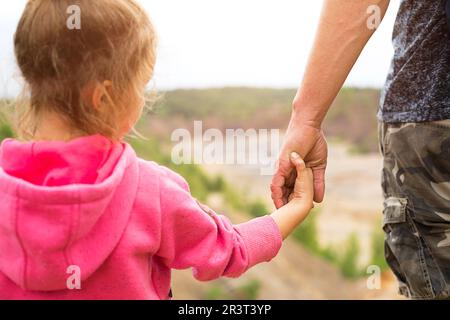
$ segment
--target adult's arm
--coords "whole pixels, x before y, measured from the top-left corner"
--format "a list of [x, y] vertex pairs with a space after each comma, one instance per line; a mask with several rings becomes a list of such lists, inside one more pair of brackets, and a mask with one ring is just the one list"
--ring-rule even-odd
[[[272, 180], [271, 190], [274, 203], [277, 208], [286, 203], [295, 181], [295, 171], [289, 159], [290, 153], [296, 151], [305, 160], [307, 167], [312, 168], [314, 176], [314, 201], [319, 202], [323, 201], [325, 186], [324, 178], [327, 161], [327, 144], [321, 128], [323, 120], [329, 108], [345, 81], [349, 73], [375, 29], [370, 27], [374, 14], [380, 13], [380, 22], [389, 6], [389, 0], [325, 0], [319, 24], [314, 43], [301, 85], [293, 102], [293, 110], [291, 119], [280, 155], [277, 170]], [[370, 8], [378, 8], [376, 12], [368, 12]]]

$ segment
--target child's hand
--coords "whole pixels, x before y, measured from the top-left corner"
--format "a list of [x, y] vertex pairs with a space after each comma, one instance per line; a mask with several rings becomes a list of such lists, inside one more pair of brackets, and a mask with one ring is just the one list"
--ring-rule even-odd
[[283, 239], [284, 239], [306, 218], [310, 211], [314, 207], [313, 202], [314, 191], [313, 193], [313, 177], [312, 170], [306, 167], [304, 162], [297, 153], [291, 153], [291, 160], [296, 169], [296, 173], [295, 182], [292, 183], [293, 185], [287, 204], [272, 213], [272, 217], [278, 226]]
[[292, 191], [289, 196], [288, 200], [289, 202], [294, 201], [296, 202], [299, 201], [304, 205], [311, 208], [314, 208], [313, 199], [314, 194], [313, 189], [313, 174], [311, 168], [306, 168], [305, 164], [303, 160], [297, 153], [293, 152], [290, 156], [290, 159], [296, 170], [296, 174], [295, 183]]

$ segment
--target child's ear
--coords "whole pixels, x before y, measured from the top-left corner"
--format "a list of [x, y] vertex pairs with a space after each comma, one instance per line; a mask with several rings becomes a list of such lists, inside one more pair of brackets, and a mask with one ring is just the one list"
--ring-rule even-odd
[[100, 84], [100, 83], [95, 84], [91, 93], [91, 103], [93, 107], [97, 110], [102, 110], [104, 106], [106, 106], [108, 103], [110, 99], [110, 93], [112, 89], [112, 82], [108, 80]]

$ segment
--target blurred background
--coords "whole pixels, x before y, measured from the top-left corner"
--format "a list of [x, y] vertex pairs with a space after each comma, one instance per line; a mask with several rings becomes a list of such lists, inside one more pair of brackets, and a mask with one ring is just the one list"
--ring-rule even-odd
[[[194, 120], [203, 120], [203, 129], [214, 128], [221, 130], [237, 128], [274, 129], [284, 130], [288, 124], [292, 101], [302, 76], [319, 17], [322, 1], [274, 0], [140, 0], [154, 21], [159, 35], [159, 51], [155, 77], [149, 85], [149, 91], [157, 91], [160, 97], [150, 113], [145, 115], [139, 124], [139, 131], [149, 140], [129, 139], [141, 157], [159, 162], [182, 174], [189, 182], [193, 195], [236, 223], [271, 212], [274, 208], [271, 201], [269, 186], [271, 177], [260, 175], [258, 166], [242, 165], [174, 165], [170, 156], [173, 145], [169, 138], [174, 129], [183, 128], [192, 131]], [[376, 111], [393, 50], [390, 42], [393, 25], [399, 2], [394, 0], [381, 26], [367, 46], [333, 105], [324, 125], [330, 149], [325, 202], [316, 206], [313, 213], [283, 246], [279, 254], [272, 262], [256, 266], [240, 279], [222, 279], [207, 283], [195, 282], [190, 270], [174, 272], [173, 294], [175, 299], [398, 299], [396, 284], [384, 261], [381, 222], [382, 199], [380, 181], [382, 161], [378, 152]], [[15, 135], [7, 115], [23, 84], [13, 55], [13, 34], [26, 0], [0, 4], [0, 95], [2, 115], [0, 119], [0, 140]], [[369, 275], [366, 268], [371, 265], [379, 266], [381, 272], [381, 289], [369, 290], [366, 284]]]

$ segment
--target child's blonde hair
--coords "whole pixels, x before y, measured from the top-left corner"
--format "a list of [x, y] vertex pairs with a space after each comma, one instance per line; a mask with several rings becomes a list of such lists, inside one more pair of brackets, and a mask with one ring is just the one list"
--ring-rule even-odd
[[[140, 110], [131, 110], [127, 103], [132, 99], [144, 99], [144, 86], [152, 78], [156, 56], [156, 36], [152, 23], [141, 7], [133, 0], [29, 0], [17, 28], [14, 41], [17, 63], [26, 82], [24, 103], [18, 105], [17, 129], [20, 136], [26, 139], [33, 138], [40, 115], [44, 112], [53, 112], [60, 116], [75, 129], [87, 134], [101, 134], [115, 140], [121, 138], [117, 121], [129, 121], [132, 128], [136, 119], [129, 119], [131, 114], [140, 114]], [[84, 97], [86, 87], [101, 84], [106, 82], [110, 83], [111, 87], [104, 102], [107, 110], [97, 110]], [[76, 4], [81, 11], [80, 28], [69, 28], [67, 22], [69, 17], [68, 8]]]

